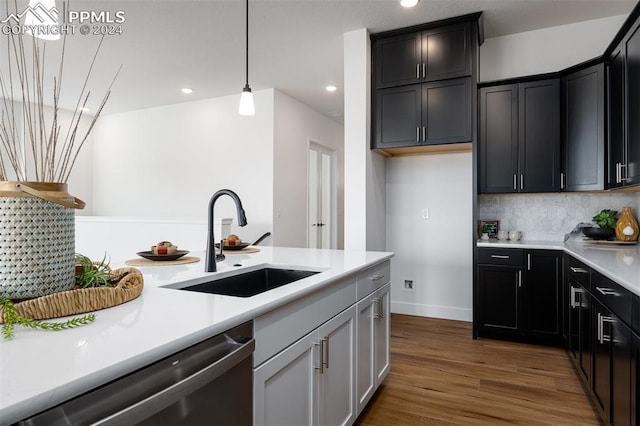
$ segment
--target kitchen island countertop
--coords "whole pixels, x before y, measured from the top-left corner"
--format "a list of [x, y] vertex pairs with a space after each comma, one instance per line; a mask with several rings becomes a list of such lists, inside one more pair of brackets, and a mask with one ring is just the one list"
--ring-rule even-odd
[[478, 241], [477, 246], [482, 247], [509, 248], [560, 250], [566, 252], [595, 270], [618, 283], [636, 295], [640, 296], [640, 247], [636, 245], [609, 245], [589, 243], [579, 240], [570, 240], [566, 242], [554, 241], [539, 241], [533, 240], [513, 241], [488, 240], [490, 241]]
[[[229, 254], [224, 262], [218, 264], [218, 273], [204, 273], [204, 253], [192, 253], [202, 259], [197, 263], [173, 266], [139, 267], [144, 275], [144, 289], [140, 297], [122, 305], [96, 312], [96, 321], [89, 325], [58, 332], [51, 332], [27, 329], [17, 326], [13, 340], [0, 341], [0, 424], [10, 424], [67, 400], [205, 339], [315, 291], [337, 280], [392, 257], [393, 253], [260, 247], [260, 252], [253, 254]], [[194, 284], [205, 282], [215, 275], [223, 276], [241, 268], [264, 265], [322, 271], [310, 277], [249, 298], [243, 298], [184, 291], [162, 287], [183, 282]], [[111, 267], [125, 266], [118, 262], [112, 262]]]

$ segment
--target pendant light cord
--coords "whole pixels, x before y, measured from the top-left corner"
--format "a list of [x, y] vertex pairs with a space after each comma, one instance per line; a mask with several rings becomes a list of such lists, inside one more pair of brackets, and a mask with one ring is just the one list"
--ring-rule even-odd
[[246, 87], [249, 87], [248, 79], [249, 69], [249, 63], [248, 65], [249, 59], [249, 9], [248, 11], [249, 5], [249, 0], [246, 0], [246, 50], [245, 48], [246, 56]]

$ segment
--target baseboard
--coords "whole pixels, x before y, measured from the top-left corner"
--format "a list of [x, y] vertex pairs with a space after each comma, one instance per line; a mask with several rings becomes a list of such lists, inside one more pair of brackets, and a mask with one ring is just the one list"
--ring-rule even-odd
[[411, 303], [391, 301], [391, 312], [401, 314], [421, 316], [428, 317], [463, 321], [470, 322], [473, 320], [472, 309], [442, 306]]

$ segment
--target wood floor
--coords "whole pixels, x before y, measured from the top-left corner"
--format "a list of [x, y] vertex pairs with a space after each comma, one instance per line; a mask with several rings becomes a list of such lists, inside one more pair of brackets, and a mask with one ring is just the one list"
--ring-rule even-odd
[[483, 339], [473, 340], [470, 323], [393, 314], [391, 321], [391, 369], [385, 381], [359, 418], [355, 425], [471, 425], [475, 424], [598, 425], [598, 420], [563, 349], [544, 347]]

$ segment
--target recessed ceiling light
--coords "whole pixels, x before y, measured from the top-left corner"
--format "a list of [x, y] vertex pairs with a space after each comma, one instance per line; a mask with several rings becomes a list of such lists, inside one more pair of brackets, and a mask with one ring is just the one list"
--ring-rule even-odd
[[402, 7], [408, 8], [413, 7], [418, 4], [419, 0], [400, 0], [400, 3]]
[[89, 112], [90, 110], [90, 108], [86, 107], [81, 107], [80, 110], [84, 112]]
[[331, 92], [335, 92], [337, 89], [338, 88], [334, 85], [329, 85], [325, 87], [326, 91]]
[[190, 94], [194, 91], [192, 89], [188, 88], [183, 88], [181, 89], [182, 93], [186, 94]]

